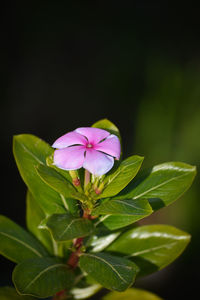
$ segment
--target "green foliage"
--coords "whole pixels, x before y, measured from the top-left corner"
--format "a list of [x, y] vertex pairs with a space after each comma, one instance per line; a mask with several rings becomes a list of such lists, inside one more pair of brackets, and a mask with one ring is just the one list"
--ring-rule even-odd
[[60, 195], [51, 188], [44, 183], [38, 175], [35, 167], [40, 164], [46, 165], [46, 157], [52, 154], [53, 150], [49, 145], [40, 139], [32, 135], [24, 134], [13, 137], [13, 151], [16, 162], [20, 173], [24, 181], [34, 197], [45, 213], [46, 215], [50, 215], [55, 212], [60, 213], [66, 212], [62, 201]]
[[94, 231], [94, 227], [92, 222], [90, 220], [81, 218], [76, 218], [69, 214], [54, 214], [48, 218], [45, 225], [44, 226], [50, 230], [53, 236], [56, 241], [64, 241], [71, 240], [75, 238], [84, 237], [90, 235]]
[[80, 257], [80, 268], [93, 278], [99, 283], [105, 287], [112, 290], [123, 291], [129, 287], [134, 282], [136, 275], [138, 271], [138, 267], [133, 263], [127, 259], [103, 253], [96, 254], [86, 253]]
[[[13, 146], [13, 151], [20, 174], [28, 188], [27, 197], [26, 221], [28, 232], [4, 216], [0, 216], [0, 253], [17, 264], [13, 273], [13, 282], [20, 295], [12, 288], [0, 288], [0, 296], [1, 300], [36, 299], [31, 297], [44, 298], [52, 296], [61, 291], [66, 292], [75, 299], [84, 299], [94, 294], [103, 287], [115, 291], [104, 296], [102, 300], [127, 299], [162, 300], [154, 294], [139, 289], [128, 289], [134, 282], [137, 276], [143, 276], [161, 269], [175, 260], [184, 250], [190, 240], [190, 235], [169, 225], [153, 225], [139, 226], [136, 222], [150, 215], [156, 210], [170, 204], [180, 197], [191, 185], [196, 173], [195, 167], [184, 163], [176, 162], [165, 163], [154, 167], [137, 175], [143, 161], [143, 157], [135, 155], [122, 161], [116, 162], [114, 168], [107, 174], [99, 178], [92, 176], [90, 184], [84, 185], [84, 169], [72, 173], [58, 168], [53, 164], [53, 149], [45, 142], [33, 135], [23, 134], [14, 137]], [[104, 129], [120, 137], [119, 129], [106, 118], [97, 122], [92, 126]], [[80, 185], [76, 185], [72, 179], [80, 179]]]
[[97, 214], [104, 215], [104, 217], [102, 217], [102, 221], [105, 226], [109, 229], [111, 230], [115, 230], [126, 226], [146, 217], [152, 213], [152, 209], [148, 201], [144, 199], [134, 200], [130, 199], [124, 200], [126, 199], [119, 199], [119, 201], [116, 197], [116, 199], [112, 199], [102, 203], [102, 204], [95, 209], [94, 208], [93, 215]]
[[87, 246], [88, 246], [92, 247], [91, 252], [98, 252], [102, 251], [110, 245], [121, 233], [121, 231], [116, 231], [114, 232], [110, 232], [106, 234], [100, 236], [96, 235], [93, 235], [91, 239], [88, 241]]
[[49, 254], [48, 253], [38, 240], [18, 225], [9, 219], [4, 216], [0, 216], [0, 253], [4, 256], [13, 261], [18, 263], [30, 258], [37, 257], [41, 257]]
[[18, 292], [22, 295], [31, 295], [42, 298], [48, 297], [66, 288], [69, 288], [73, 283], [74, 278], [73, 274], [69, 269], [66, 264], [64, 264], [57, 259], [51, 258], [45, 257], [47, 258], [34, 258], [23, 262], [15, 267], [13, 274], [13, 281]]
[[174, 227], [166, 225], [146, 225], [148, 226], [143, 226], [132, 229], [124, 233], [109, 246], [106, 250], [113, 253], [126, 255], [140, 267], [140, 275], [145, 275], [161, 269], [165, 267], [176, 259], [184, 250], [190, 240], [190, 235]]
[[53, 254], [53, 244], [52, 239], [49, 232], [46, 230], [40, 229], [39, 227], [43, 219], [45, 219], [45, 215], [44, 213], [30, 192], [31, 191], [27, 191], [26, 204], [26, 222], [28, 230], [46, 247], [50, 254]]
[[122, 228], [134, 223], [135, 222], [141, 219], [142, 219], [150, 214], [151, 212], [150, 213], [144, 212], [144, 214], [139, 216], [133, 216], [115, 215], [107, 215], [103, 217], [102, 216], [102, 221], [105, 226], [109, 229], [112, 230], [116, 230], [120, 228]]
[[30, 296], [21, 296], [17, 293], [15, 289], [11, 287], [1, 287], [0, 290], [0, 299], [3, 300], [32, 300], [36, 299]]
[[148, 201], [144, 199], [138, 200], [140, 201], [136, 200], [129, 199], [125, 200], [112, 199], [109, 201], [104, 202], [95, 209], [93, 210], [92, 214], [95, 215], [100, 215], [98, 214], [104, 215], [108, 215], [106, 214], [113, 215], [136, 216], [140, 216], [144, 217], [152, 212], [151, 206], [150, 206]]
[[170, 204], [181, 196], [191, 185], [196, 174], [196, 167], [184, 163], [178, 162], [169, 162], [154, 167], [136, 181], [132, 183], [119, 195], [118, 199], [131, 199], [145, 198], [149, 199], [151, 204], [154, 209], [157, 209]]
[[141, 289], [137, 289], [133, 288], [135, 289], [129, 289], [124, 292], [121, 293], [117, 292], [111, 292], [102, 298], [102, 300], [134, 300], [162, 300], [161, 298], [154, 294], [143, 290]]
[[71, 290], [71, 294], [72, 294], [74, 299], [85, 299], [90, 297], [97, 293], [102, 287], [102, 286], [98, 284], [94, 284], [87, 287], [83, 288], [74, 288]]
[[68, 197], [77, 199], [81, 201], [87, 200], [87, 198], [83, 195], [76, 191], [75, 187], [68, 181], [67, 181], [65, 177], [58, 173], [57, 171], [50, 167], [39, 164], [36, 168], [38, 174], [44, 182], [48, 185], [54, 190], [65, 197], [70, 198]]
[[111, 171], [111, 173], [107, 176], [103, 182], [105, 187], [104, 188], [103, 192], [96, 198], [105, 198], [113, 196], [117, 194], [135, 177], [141, 166], [142, 162], [144, 158], [139, 156], [134, 155], [121, 162], [119, 166], [115, 171]]

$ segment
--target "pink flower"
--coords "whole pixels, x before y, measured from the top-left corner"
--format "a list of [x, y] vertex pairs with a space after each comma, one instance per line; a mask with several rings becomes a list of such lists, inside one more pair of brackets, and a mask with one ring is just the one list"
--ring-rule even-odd
[[114, 158], [119, 159], [120, 155], [120, 142], [117, 136], [111, 134], [107, 131], [102, 129], [89, 127], [76, 128], [77, 129], [62, 136], [55, 141], [52, 147], [57, 148], [54, 153], [54, 164], [58, 167], [65, 170], [75, 170], [83, 167], [91, 173], [97, 176], [100, 176], [108, 172], [113, 166], [114, 162]]

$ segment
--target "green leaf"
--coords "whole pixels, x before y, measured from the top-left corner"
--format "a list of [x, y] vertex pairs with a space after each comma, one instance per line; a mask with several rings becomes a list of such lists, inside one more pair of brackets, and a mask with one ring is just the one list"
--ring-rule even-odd
[[178, 162], [170, 162], [159, 165], [154, 167], [145, 175], [129, 185], [119, 196], [118, 194], [118, 199], [131, 199], [145, 198], [149, 199], [150, 203], [155, 210], [164, 206], [167, 206], [181, 196], [191, 185], [196, 173], [196, 167], [184, 163]]
[[39, 164], [46, 165], [46, 157], [52, 154], [53, 150], [49, 145], [37, 137], [32, 135], [27, 134], [23, 134], [14, 137], [13, 142], [13, 150], [15, 159], [20, 173], [24, 181], [28, 187], [35, 199], [47, 216], [53, 213], [62, 213], [66, 211], [65, 209], [60, 195], [42, 181], [38, 175], [35, 168]]
[[36, 299], [30, 296], [21, 296], [17, 293], [15, 289], [11, 287], [1, 287], [0, 290], [0, 299], [3, 300], [32, 300]]
[[106, 214], [113, 215], [118, 215], [135, 216], [140, 219], [152, 213], [152, 209], [149, 203], [146, 199], [135, 200], [129, 199], [125, 200], [123, 199], [119, 199], [119, 201], [116, 197], [116, 199], [112, 199], [102, 203], [98, 207], [93, 210], [92, 214], [95, 215], [108, 215]]
[[73, 299], [85, 299], [90, 297], [99, 291], [102, 287], [102, 286], [98, 284], [94, 284], [87, 287], [83, 288], [74, 288], [69, 292], [73, 295]]
[[110, 245], [121, 233], [120, 231], [116, 231], [118, 232], [113, 232], [109, 234], [101, 236], [93, 235], [86, 245], [92, 247], [91, 253], [92, 251], [93, 253], [102, 251]]
[[68, 254], [68, 250], [71, 246], [71, 243], [67, 242], [58, 244], [53, 238], [51, 234], [47, 228], [41, 225], [47, 221], [43, 212], [34, 199], [31, 193], [28, 190], [27, 197], [27, 209], [26, 216], [27, 226], [28, 228], [40, 241], [48, 250], [50, 254], [61, 257], [66, 257]]
[[137, 156], [135, 155], [128, 158], [121, 162], [121, 163], [117, 169], [113, 171], [111, 171], [110, 175], [107, 175], [104, 181], [103, 180], [105, 187], [103, 191], [96, 199], [110, 197], [115, 195], [119, 193], [136, 175], [140, 168], [143, 160], [143, 157]]
[[[85, 201], [87, 200], [86, 196], [76, 191], [76, 190], [72, 184], [68, 181], [60, 174], [57, 171], [50, 167], [45, 166], [40, 164], [36, 167], [38, 175], [39, 175], [44, 182], [56, 191], [64, 196], [64, 197], [69, 198], [69, 197], [73, 198], [78, 199], [81, 201]], [[76, 206], [76, 201], [75, 204]]]
[[109, 246], [106, 250], [107, 251], [118, 254], [118, 253], [127, 255], [128, 258], [132, 260], [140, 267], [141, 275], [145, 275], [161, 269], [163, 268], [175, 260], [184, 250], [190, 240], [190, 235], [172, 226], [164, 225], [146, 225], [148, 226], [143, 226], [132, 229], [124, 233]]
[[133, 223], [148, 216], [152, 213], [152, 209], [148, 201], [144, 199], [134, 200], [130, 199], [126, 200], [120, 199], [122, 200], [114, 199], [102, 203], [102, 204], [93, 211], [93, 215], [98, 214], [106, 215], [106, 216], [102, 218], [103, 223], [108, 229], [113, 230], [124, 227]]
[[48, 253], [44, 247], [40, 243], [37, 239], [22, 228], [18, 225], [6, 217], [1, 215], [0, 218], [0, 254], [4, 256], [14, 262], [18, 263], [30, 258], [35, 257], [40, 257], [48, 255]]
[[30, 191], [27, 191], [26, 204], [26, 221], [27, 227], [30, 232], [37, 237], [37, 238], [48, 250], [50, 254], [53, 254], [53, 242], [50, 234], [48, 230], [40, 229], [39, 226], [41, 223], [44, 218], [45, 220], [45, 215], [44, 213], [32, 195]]
[[81, 218], [76, 218], [69, 214], [54, 214], [48, 218], [46, 222], [46, 226], [51, 232], [53, 236], [56, 241], [65, 241], [75, 239], [73, 238], [84, 237], [90, 235], [94, 230], [94, 226], [92, 222], [90, 220]]
[[103, 129], [108, 131], [112, 134], [116, 135], [117, 136], [121, 139], [119, 130], [116, 126], [116, 125], [112, 123], [112, 122], [107, 119], [104, 119], [100, 120], [93, 124], [92, 127]]
[[114, 230], [125, 227], [136, 222], [137, 221], [149, 215], [137, 216], [132, 216], [124, 215], [126, 216], [120, 215], [106, 215], [101, 218], [101, 220], [106, 227], [111, 230]]
[[150, 292], [140, 289], [133, 288], [135, 289], [129, 289], [124, 292], [121, 293], [117, 292], [111, 292], [102, 298], [102, 300], [139, 300], [162, 300], [161, 298], [154, 294]]
[[72, 286], [73, 284], [74, 277], [73, 273], [69, 269], [66, 264], [61, 263], [60, 261], [55, 259], [46, 257], [47, 258], [36, 258], [25, 261], [15, 267], [13, 274], [13, 281], [16, 288], [18, 292], [22, 295], [31, 295], [42, 298], [52, 296], [56, 293], [64, 289]]
[[79, 262], [81, 269], [103, 286], [107, 288], [112, 290], [123, 291], [133, 284], [138, 271], [138, 269], [136, 265], [128, 260], [127, 259], [103, 253], [93, 254], [89, 253], [85, 253], [81, 255]]

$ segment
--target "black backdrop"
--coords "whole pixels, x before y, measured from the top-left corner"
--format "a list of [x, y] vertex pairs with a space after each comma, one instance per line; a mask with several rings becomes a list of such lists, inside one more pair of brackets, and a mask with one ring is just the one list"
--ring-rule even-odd
[[[155, 1], [136, 1], [131, 5], [126, 2], [120, 2], [88, 1], [7, 1], [2, 5], [1, 46], [1, 58], [2, 83], [0, 107], [1, 111], [0, 125], [1, 135], [1, 213], [7, 215], [21, 225], [25, 225], [25, 197], [26, 189], [18, 173], [12, 154], [12, 136], [21, 133], [33, 133], [51, 143], [62, 134], [81, 126], [88, 126], [99, 119], [107, 117], [112, 120], [120, 129], [123, 137], [124, 151], [125, 156], [133, 152], [138, 107], [146, 86], [144, 73], [147, 60], [152, 56], [165, 56], [170, 60], [176, 60], [182, 67], [189, 62], [199, 58], [200, 45], [199, 40], [199, 17], [198, 10], [191, 5], [186, 7], [175, 5], [169, 6], [167, 0], [157, 5]], [[167, 299], [184, 299], [194, 287], [193, 280], [185, 282], [184, 274], [179, 274], [179, 278], [174, 278], [170, 283], [162, 284], [162, 288], [154, 286], [154, 290]], [[1, 257], [1, 273], [0, 285], [5, 285], [11, 283], [11, 271], [14, 265]]]

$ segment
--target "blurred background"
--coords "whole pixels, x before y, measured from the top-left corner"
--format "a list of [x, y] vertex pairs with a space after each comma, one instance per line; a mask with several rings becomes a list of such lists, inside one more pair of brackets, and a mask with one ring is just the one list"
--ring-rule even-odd
[[[1, 115], [0, 121], [1, 139], [1, 198], [0, 213], [8, 216], [21, 225], [25, 225], [25, 198], [26, 188], [19, 175], [12, 154], [12, 136], [21, 133], [32, 133], [51, 143], [61, 135], [78, 127], [87, 126], [102, 118], [108, 118], [120, 128], [123, 142], [124, 157], [133, 154], [145, 155], [144, 168], [166, 161], [182, 161], [199, 166], [200, 140], [200, 28], [199, 10], [191, 4], [170, 6], [166, 0], [158, 4], [154, 1], [134, 1], [131, 5], [126, 2], [82, 1], [16, 1], [2, 3], [1, 48], [0, 62], [2, 74], [2, 82], [0, 107]], [[192, 234], [192, 242], [180, 258], [164, 270], [137, 282], [137, 286], [145, 288], [158, 294], [166, 300], [190, 299], [192, 291], [199, 291], [198, 282], [200, 262], [199, 255], [200, 251], [199, 200], [200, 190], [198, 174], [192, 188], [174, 204], [162, 210], [145, 220], [146, 223], [166, 223], [174, 225]], [[1, 257], [0, 262], [1, 269], [0, 286], [11, 284], [11, 274], [14, 264]]]

